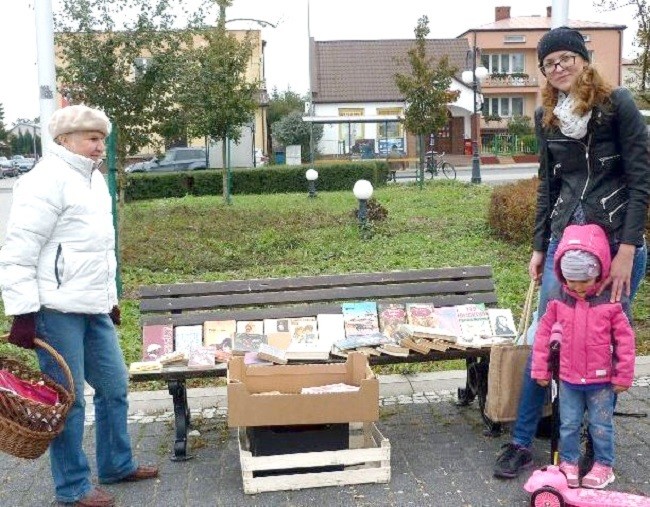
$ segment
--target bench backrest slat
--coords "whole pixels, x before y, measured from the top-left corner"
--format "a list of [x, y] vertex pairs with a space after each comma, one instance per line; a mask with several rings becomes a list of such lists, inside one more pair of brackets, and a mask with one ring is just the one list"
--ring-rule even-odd
[[380, 284], [436, 281], [465, 279], [492, 278], [492, 268], [488, 266], [473, 266], [471, 267], [430, 269], [369, 273], [356, 273], [341, 275], [330, 275], [308, 276], [289, 278], [280, 278], [258, 279], [218, 282], [185, 283], [161, 285], [143, 286], [140, 290], [140, 300], [194, 296], [222, 295], [244, 293], [257, 293], [292, 290], [360, 286]]
[[145, 300], [141, 302], [141, 310], [145, 312], [164, 312], [201, 310], [219, 308], [231, 308], [281, 304], [291, 304], [368, 299], [383, 299], [388, 298], [442, 294], [459, 294], [489, 292], [494, 292], [494, 285], [491, 279], [404, 283], [400, 284], [370, 285], [297, 290], [287, 290], [267, 292], [254, 292], [242, 294], [234, 294], [172, 298], [163, 298], [151, 300]]
[[[257, 320], [269, 318], [288, 318], [312, 316], [322, 313], [341, 313], [341, 304], [312, 304], [299, 306], [280, 306], [250, 309], [229, 310], [206, 312], [192, 312], [170, 315], [160, 314], [143, 316], [143, 324], [151, 325], [158, 324], [189, 325], [197, 325], [209, 320]], [[460, 295], [422, 296], [384, 300], [388, 302], [431, 302], [438, 307], [474, 303], [483, 303], [487, 305], [494, 305], [498, 302], [495, 292], [487, 292], [485, 293], [472, 293]]]
[[450, 306], [471, 303], [483, 303], [494, 306], [497, 302], [491, 266], [486, 266], [412, 270], [377, 273], [360, 273], [282, 278], [257, 279], [240, 281], [174, 284], [142, 287], [140, 308], [143, 324], [197, 325], [207, 320], [257, 320], [267, 318], [284, 318], [311, 316], [321, 313], [341, 313], [340, 303], [344, 301], [431, 302], [437, 306]]

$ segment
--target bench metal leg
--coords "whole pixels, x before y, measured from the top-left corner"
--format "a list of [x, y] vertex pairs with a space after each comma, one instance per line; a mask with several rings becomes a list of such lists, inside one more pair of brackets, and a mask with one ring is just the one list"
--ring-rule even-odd
[[489, 358], [466, 358], [467, 373], [466, 388], [458, 390], [459, 405], [465, 406], [472, 402], [475, 398], [478, 398], [479, 409], [483, 420], [486, 426], [484, 433], [487, 436], [496, 437], [502, 433], [502, 425], [491, 420], [485, 414], [485, 407], [487, 398], [488, 386]]
[[457, 393], [459, 406], [467, 406], [474, 400], [476, 392], [472, 387], [470, 380], [470, 371], [474, 363], [476, 363], [477, 359], [472, 357], [473, 358], [466, 358], [466, 368], [467, 372], [466, 383], [466, 388], [458, 388], [458, 393]]
[[184, 379], [168, 380], [168, 389], [173, 398], [175, 422], [175, 437], [173, 453], [170, 459], [173, 461], [185, 461], [194, 457], [187, 454], [187, 437], [190, 424], [190, 413], [187, 401], [187, 392]]

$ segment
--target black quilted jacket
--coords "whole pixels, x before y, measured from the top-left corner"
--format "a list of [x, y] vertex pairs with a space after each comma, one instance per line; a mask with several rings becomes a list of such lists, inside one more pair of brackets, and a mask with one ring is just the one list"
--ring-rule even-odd
[[597, 224], [604, 228], [611, 243], [624, 243], [638, 246], [642, 245], [650, 193], [650, 157], [648, 147], [648, 136], [645, 123], [628, 90], [619, 88], [612, 92], [610, 104], [594, 107], [587, 134], [583, 139], [577, 140], [564, 136], [558, 128], [544, 129], [541, 124], [543, 111], [539, 107], [535, 114], [536, 131], [540, 149], [539, 184], [533, 246], [533, 250], [546, 251], [551, 234], [559, 238], [570, 220], [578, 203], [582, 202], [587, 222]]

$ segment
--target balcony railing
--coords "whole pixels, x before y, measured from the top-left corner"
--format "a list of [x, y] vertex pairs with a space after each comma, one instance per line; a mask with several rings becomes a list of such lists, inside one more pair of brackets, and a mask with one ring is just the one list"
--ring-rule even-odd
[[532, 77], [527, 74], [522, 73], [512, 74], [497, 74], [493, 73], [488, 75], [482, 83], [482, 87], [523, 87], [527, 86], [532, 87], [537, 87], [538, 83], [537, 77]]

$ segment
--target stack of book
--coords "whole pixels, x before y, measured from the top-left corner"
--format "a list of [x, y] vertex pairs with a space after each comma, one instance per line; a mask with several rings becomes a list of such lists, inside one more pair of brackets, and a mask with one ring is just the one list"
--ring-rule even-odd
[[282, 364], [290, 360], [313, 361], [328, 360], [331, 354], [344, 357], [353, 349], [368, 355], [386, 354], [405, 358], [412, 352], [427, 354], [432, 350], [443, 352], [450, 349], [482, 348], [515, 338], [516, 332], [512, 312], [508, 309], [486, 309], [484, 304], [469, 304], [441, 307], [425, 302], [386, 302], [360, 301], [341, 303], [341, 313], [324, 313], [305, 317], [239, 321], [231, 320], [213, 320], [192, 326], [148, 325], [143, 328], [142, 362], [151, 362], [151, 365], [137, 365], [138, 370], [153, 370], [168, 366], [184, 366], [199, 368], [213, 366], [215, 361], [226, 362], [234, 355], [246, 355], [248, 363], [268, 362]]

